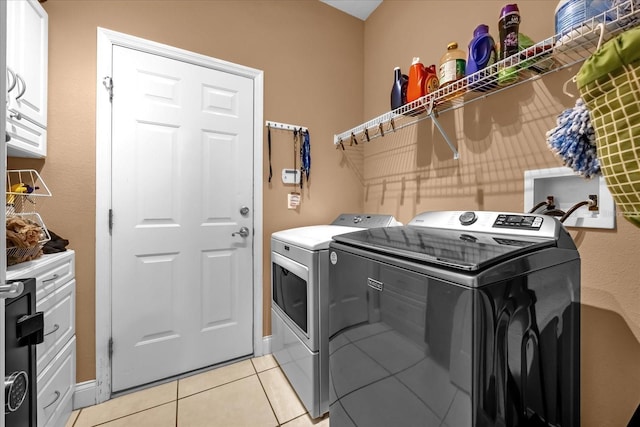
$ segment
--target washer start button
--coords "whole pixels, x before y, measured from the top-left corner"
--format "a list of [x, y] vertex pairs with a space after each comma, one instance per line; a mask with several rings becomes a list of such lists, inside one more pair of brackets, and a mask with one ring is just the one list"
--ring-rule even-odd
[[477, 221], [477, 215], [473, 212], [469, 211], [461, 214], [459, 218], [461, 225], [470, 225]]

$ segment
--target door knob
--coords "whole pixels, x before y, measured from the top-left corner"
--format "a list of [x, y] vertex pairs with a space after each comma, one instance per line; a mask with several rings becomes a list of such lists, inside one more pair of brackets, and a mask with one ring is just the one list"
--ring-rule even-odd
[[232, 236], [239, 235], [244, 238], [248, 237], [249, 235], [249, 230], [248, 228], [243, 226], [244, 227], [241, 227], [239, 231], [232, 233]]

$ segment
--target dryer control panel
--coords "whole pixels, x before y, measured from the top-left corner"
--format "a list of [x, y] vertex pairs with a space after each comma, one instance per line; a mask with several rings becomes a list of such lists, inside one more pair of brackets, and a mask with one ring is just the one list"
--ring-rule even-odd
[[390, 215], [376, 214], [340, 214], [330, 225], [336, 225], [353, 227], [368, 228], [386, 227], [399, 225], [403, 225], [396, 220], [394, 216]]

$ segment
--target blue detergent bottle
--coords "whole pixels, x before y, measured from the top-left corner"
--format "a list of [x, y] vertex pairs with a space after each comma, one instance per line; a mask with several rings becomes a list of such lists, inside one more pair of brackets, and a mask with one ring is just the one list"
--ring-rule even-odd
[[471, 89], [479, 91], [485, 91], [494, 88], [496, 85], [495, 78], [489, 77], [490, 71], [477, 73], [495, 62], [497, 57], [497, 52], [496, 45], [493, 38], [489, 33], [489, 27], [484, 24], [479, 24], [474, 31], [473, 37], [468, 46], [467, 73], [469, 77], [469, 85]]
[[391, 91], [390, 104], [392, 110], [399, 108], [407, 103], [407, 98], [406, 96], [408, 80], [408, 76], [401, 73], [400, 67], [394, 67], [394, 79], [392, 89]]

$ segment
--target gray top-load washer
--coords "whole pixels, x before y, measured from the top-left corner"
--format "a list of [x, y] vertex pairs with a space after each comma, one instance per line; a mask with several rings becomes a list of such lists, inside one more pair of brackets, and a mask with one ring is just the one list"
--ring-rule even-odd
[[329, 320], [330, 415], [332, 427], [429, 426], [580, 426], [580, 258], [571, 236], [556, 218], [541, 215], [512, 213], [447, 211], [421, 213], [405, 226], [369, 229], [336, 236], [330, 245]]

